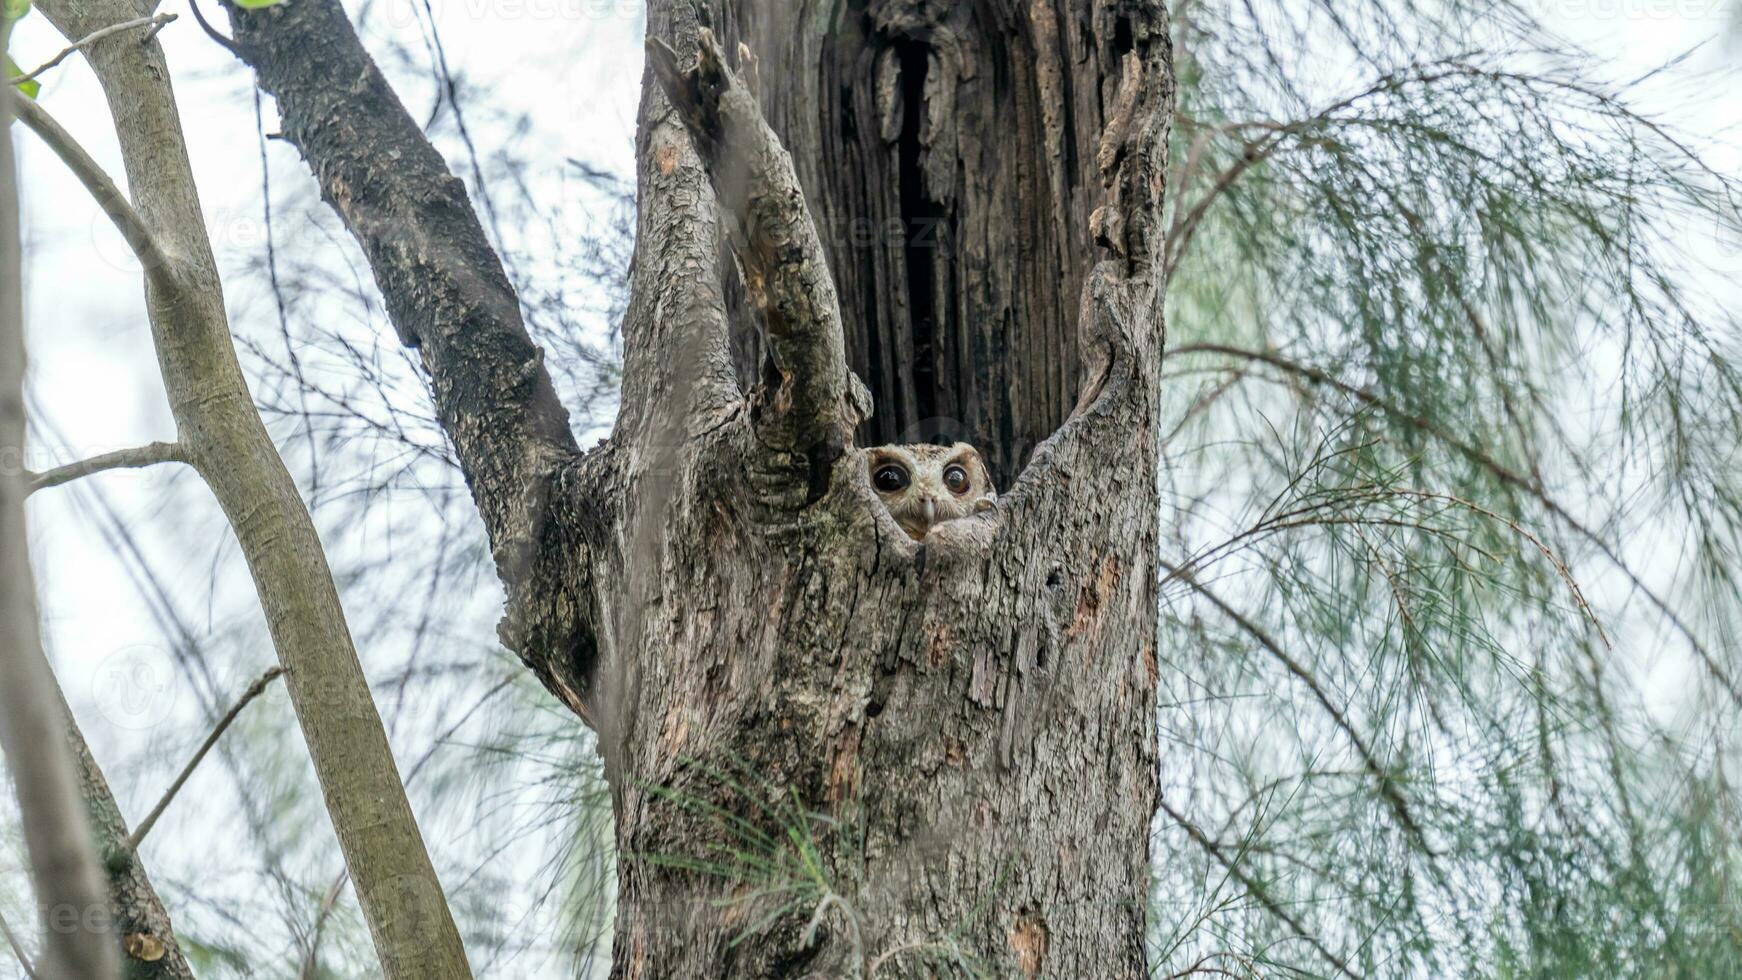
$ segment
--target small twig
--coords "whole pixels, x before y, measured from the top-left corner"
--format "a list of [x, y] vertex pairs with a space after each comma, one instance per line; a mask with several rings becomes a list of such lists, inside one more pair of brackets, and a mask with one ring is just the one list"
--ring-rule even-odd
[[[1194, 343], [1172, 349], [1171, 354], [1215, 353], [1264, 363], [1280, 371], [1341, 392], [1429, 434], [1492, 473], [1499, 480], [1534, 497], [1548, 511], [1599, 548], [1685, 636], [1717, 679], [1723, 684], [1738, 704], [1742, 704], [1742, 688], [1710, 653], [1667, 603], [1660, 598], [1622, 561], [1611, 545], [1577, 520], [1548, 495], [1539, 483], [1501, 464], [1494, 457], [1419, 414], [1411, 412], [1377, 394], [1344, 381], [1319, 368], [1294, 361], [1269, 351], [1250, 350], [1216, 343]], [[1430, 497], [1470, 509], [1508, 525], [1542, 551], [1572, 591], [1581, 611], [1588, 617], [1605, 647], [1611, 644], [1592, 608], [1586, 601], [1569, 567], [1539, 540], [1514, 521], [1468, 501], [1446, 495], [1434, 495], [1419, 491], [1406, 491], [1413, 495]]]
[[48, 145], [89, 192], [122, 235], [143, 265], [147, 276], [160, 288], [173, 293], [178, 288], [169, 258], [148, 226], [108, 175], [71, 135], [64, 129], [35, 101], [8, 93], [15, 116]]
[[1300, 938], [1310, 945], [1339, 972], [1353, 980], [1362, 980], [1361, 975], [1355, 972], [1344, 959], [1331, 950], [1273, 898], [1263, 886], [1239, 867], [1237, 858], [1230, 858], [1217, 843], [1209, 839], [1207, 835], [1162, 799], [1158, 801], [1159, 808], [1195, 842], [1205, 850], [1256, 899], [1272, 916], [1286, 925]]
[[79, 478], [108, 470], [126, 468], [141, 468], [165, 462], [189, 462], [186, 453], [178, 443], [154, 442], [146, 445], [107, 453], [40, 473], [26, 473], [26, 495], [67, 483]]
[[1187, 977], [1199, 975], [1211, 975], [1228, 977], [1240, 980], [1241, 975], [1221, 967], [1209, 965], [1211, 961], [1220, 958], [1232, 959], [1240, 963], [1246, 970], [1244, 976], [1249, 977], [1259, 975], [1251, 959], [1237, 954], [1222, 952], [1212, 952], [1204, 955], [1184, 970], [1171, 974], [1162, 980], [1180, 980]]
[[209, 23], [203, 14], [196, 0], [189, 0], [189, 6], [198, 24], [204, 32], [213, 40], [241, 59], [243, 56], [236, 42], [224, 35]]
[[1536, 535], [1514, 520], [1472, 501], [1448, 494], [1402, 488], [1395, 493], [1461, 507], [1503, 524], [1533, 545], [1550, 564], [1569, 590], [1577, 606], [1606, 648], [1613, 646], [1594, 609], [1586, 599], [1571, 569], [1563, 559]]
[[307, 951], [298, 971], [297, 980], [313, 980], [319, 971], [319, 950], [326, 924], [336, 904], [348, 876], [342, 871], [332, 882], [324, 896], [313, 927]]
[[4, 917], [0, 914], [0, 930], [27, 977], [31, 980], [39, 980], [33, 964], [25, 952], [21, 942]]
[[247, 688], [237, 702], [219, 721], [152, 810], [133, 831], [126, 843], [126, 854], [136, 853], [142, 841], [209, 751], [246, 706], [263, 692], [270, 683], [284, 673], [283, 669], [275, 666], [267, 671]]
[[1342, 709], [1336, 705], [1322, 684], [1304, 665], [1289, 654], [1276, 639], [1249, 618], [1209, 589], [1187, 570], [1163, 561], [1162, 568], [1183, 582], [1217, 609], [1281, 663], [1287, 671], [1308, 688], [1316, 700], [1355, 748], [1365, 768], [1376, 782], [1379, 793], [1393, 812], [1399, 824], [1419, 849], [1430, 858], [1438, 855], [1410, 810], [1394, 779]]
[[1266, 141], [1255, 141], [1247, 143], [1241, 157], [1220, 174], [1212, 187], [1187, 211], [1179, 213], [1164, 238], [1163, 250], [1164, 264], [1171, 271], [1195, 235], [1205, 214], [1213, 203], [1252, 166], [1265, 160], [1286, 144], [1283, 136], [1279, 135]]
[[138, 27], [152, 26], [152, 30], [146, 37], [151, 37], [164, 26], [177, 19], [178, 15], [171, 13], [163, 13], [118, 23], [98, 30], [64, 48], [51, 59], [28, 73], [15, 77], [11, 81], [15, 86], [31, 81], [56, 66], [72, 54], [104, 38]]

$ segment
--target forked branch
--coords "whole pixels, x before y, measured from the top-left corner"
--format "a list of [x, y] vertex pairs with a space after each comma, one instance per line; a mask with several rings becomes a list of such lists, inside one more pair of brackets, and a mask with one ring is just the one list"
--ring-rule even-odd
[[178, 18], [175, 13], [160, 13], [114, 24], [96, 31], [66, 46], [50, 59], [29, 72], [11, 79], [11, 85], [18, 86], [33, 80], [55, 67], [71, 55], [104, 38], [133, 29], [143, 27], [151, 28], [153, 33]]
[[520, 302], [460, 182], [405, 108], [358, 37], [338, 0], [308, 0], [261, 10], [228, 7], [238, 52], [255, 71], [259, 87], [276, 98], [284, 137], [303, 154], [323, 193], [365, 253], [393, 324], [405, 345], [418, 348], [431, 381], [438, 413], [484, 521], [502, 576], [512, 592], [530, 573], [545, 514], [545, 487], [556, 462], [579, 453], [567, 415], [522, 317]]
[[750, 299], [763, 316], [778, 377], [773, 391], [764, 391], [756, 409], [764, 440], [785, 449], [807, 453], [814, 466], [837, 457], [860, 420], [870, 414], [868, 397], [847, 368], [839, 302], [823, 249], [790, 157], [766, 122], [754, 97], [724, 61], [712, 32], [704, 29], [697, 33], [695, 64], [681, 70], [678, 53], [659, 39], [648, 40], [648, 59], [664, 93], [682, 119], [713, 181], [721, 215]]

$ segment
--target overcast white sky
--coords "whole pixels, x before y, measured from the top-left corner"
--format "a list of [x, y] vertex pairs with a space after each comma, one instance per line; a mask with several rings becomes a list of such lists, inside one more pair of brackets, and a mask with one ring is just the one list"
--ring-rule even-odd
[[[51, 155], [21, 128], [15, 132], [23, 174], [30, 379], [37, 406], [64, 438], [62, 446], [37, 442], [29, 465], [40, 470], [98, 452], [174, 436], [146, 330], [138, 269], [118, 235]], [[34, 496], [30, 508], [44, 618], [61, 679], [100, 760], [109, 767], [125, 812], [135, 820], [155, 800], [161, 768], [140, 763], [141, 753], [183, 757], [195, 708], [169, 669], [159, 633], [128, 574], [69, 489]], [[533, 141], [550, 172], [532, 175], [535, 189], [560, 200], [571, 191], [555, 174], [570, 157], [632, 175], [632, 131], [641, 67], [642, 8], [630, 0], [430, 0], [452, 69], [504, 104], [534, 114]], [[263, 250], [259, 154], [249, 74], [200, 32], [182, 0], [166, 0], [163, 9], [183, 15], [163, 33], [213, 244], [225, 272], [258, 264]], [[254, 601], [245, 574], [229, 549], [215, 506], [193, 479], [161, 471], [107, 474], [96, 479], [160, 567], [171, 573], [174, 598], [196, 628], [231, 629]], [[1557, 0], [1542, 9], [1573, 37], [1616, 61], [1615, 77], [1637, 75], [1726, 31], [1731, 11], [1723, 0]], [[171, 877], [187, 880], [203, 862], [199, 850], [231, 836], [236, 813], [223, 778], [204, 771], [158, 836], [197, 844], [158, 852]], [[103, 98], [90, 71], [74, 56], [44, 77], [40, 101], [116, 176], [122, 172]], [[1694, 100], [1667, 83], [1657, 108], [1688, 131], [1715, 136], [1713, 163], [1742, 171], [1742, 91]], [[422, 51], [418, 0], [375, 0], [364, 41], [377, 50], [390, 39]], [[16, 30], [12, 55], [26, 69], [46, 59], [65, 43], [39, 15], [32, 15]], [[223, 690], [237, 691], [272, 661], [268, 648], [244, 649], [213, 667]], [[1665, 76], [1668, 83], [1742, 57], [1742, 47], [1714, 39]], [[276, 196], [310, 180], [293, 148], [273, 141], [267, 147]], [[229, 302], [237, 319], [268, 314], [256, 287], [230, 284]], [[429, 819], [432, 849], [440, 851], [466, 832], [464, 814], [451, 823]], [[416, 114], [430, 102], [427, 78], [407, 78], [400, 90]], [[324, 238], [292, 230], [279, 248], [333, 248]], [[395, 743], [405, 759], [423, 752], [417, 725]], [[487, 643], [492, 618], [485, 614], [465, 644]], [[0, 865], [16, 865], [16, 855], [0, 848]], [[497, 975], [531, 976], [532, 968], [512, 968]], [[215, 2], [207, 1], [207, 15], [222, 21]], [[486, 127], [481, 142], [505, 138]]]

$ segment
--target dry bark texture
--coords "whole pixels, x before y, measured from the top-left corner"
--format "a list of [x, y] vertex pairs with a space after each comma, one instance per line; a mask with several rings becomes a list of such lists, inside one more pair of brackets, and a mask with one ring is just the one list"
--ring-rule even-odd
[[76, 763], [84, 805], [103, 858], [107, 881], [111, 928], [124, 955], [124, 980], [194, 980], [194, 974], [176, 937], [171, 919], [137, 854], [130, 849], [128, 827], [103, 774], [63, 700], [56, 698], [65, 715], [66, 738]]
[[[740, 210], [739, 170], [671, 85], [681, 112], [650, 96], [640, 129], [642, 206], [625, 404], [677, 404], [668, 374], [634, 363], [640, 337], [662, 352], [731, 309], [739, 377], [757, 381], [741, 418], [718, 396], [691, 394], [691, 438], [657, 519], [659, 576], [645, 601], [614, 773], [622, 853], [617, 976], [928, 976], [958, 955], [996, 975], [1141, 976], [1148, 826], [1154, 810], [1155, 432], [1152, 424], [1161, 338], [1159, 283], [1148, 244], [1160, 197], [1172, 82], [1163, 12], [1151, 4], [799, 4], [768, 2], [653, 10], [651, 37], [684, 39], [704, 19], [762, 95], [766, 116], [787, 146], [840, 294], [849, 360], [868, 380], [880, 416], [859, 429], [881, 442], [935, 415], [955, 415], [1006, 475], [1045, 438], [994, 514], [943, 525], [915, 550], [875, 503], [861, 471], [841, 461], [820, 481], [815, 452], [787, 456], [796, 474], [781, 481], [757, 412], [791, 384], [756, 240], [788, 246], [788, 230], [755, 218], [754, 203], [788, 191], [767, 180]], [[701, 169], [713, 173], [744, 303], [717, 301]], [[907, 236], [875, 235], [893, 217]], [[927, 220], [939, 237], [913, 238]], [[803, 244], [783, 250], [803, 265]]]
[[[640, 208], [621, 415], [610, 441], [583, 455], [554, 427], [554, 397], [462, 192], [379, 75], [334, 0], [303, 0], [261, 12], [231, 12], [237, 39], [331, 201], [368, 254], [401, 336], [417, 342], [510, 592], [502, 635], [552, 691], [598, 729], [615, 799], [620, 857], [615, 977], [933, 976], [962, 961], [996, 976], [1142, 977], [1149, 824], [1155, 809], [1156, 404], [1162, 332], [1155, 238], [1174, 88], [1165, 13], [1160, 1], [656, 0], [650, 4], [651, 69], [638, 126]], [[941, 525], [916, 546], [882, 508], [846, 446], [885, 441], [941, 414], [959, 418], [1007, 487], [994, 512]]]
[[[1100, 252], [1089, 234], [1091, 214], [1107, 200], [1103, 160], [1121, 151], [1136, 107], [1120, 98], [1125, 57], [1157, 23], [1149, 4], [1082, 0], [943, 2], [842, 0], [722, 3], [716, 22], [729, 51], [742, 42], [758, 63], [756, 95], [793, 158], [826, 245], [843, 307], [850, 360], [872, 390], [878, 412], [860, 432], [862, 445], [957, 437], [981, 447], [1000, 486], [1008, 486], [1039, 442], [1056, 430], [1074, 406], [1083, 370], [1076, 311], [1082, 286]], [[756, 336], [747, 318], [734, 322], [735, 341], [753, 359]]]

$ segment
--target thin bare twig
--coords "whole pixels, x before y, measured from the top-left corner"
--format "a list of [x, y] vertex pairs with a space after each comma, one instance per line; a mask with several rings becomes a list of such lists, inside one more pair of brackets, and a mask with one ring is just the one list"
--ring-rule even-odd
[[40, 473], [27, 472], [25, 476], [26, 497], [40, 490], [62, 485], [85, 476], [113, 469], [130, 468], [141, 468], [165, 462], [189, 462], [186, 453], [178, 443], [154, 442], [146, 445], [110, 452]]
[[1289, 374], [1341, 392], [1429, 434], [1483, 468], [1501, 482], [1527, 494], [1579, 536], [1590, 542], [1666, 619], [1683, 636], [1708, 671], [1722, 685], [1734, 703], [1742, 706], [1742, 682], [1719, 660], [1669, 602], [1648, 586], [1610, 543], [1556, 502], [1538, 482], [1497, 461], [1493, 456], [1419, 414], [1408, 411], [1388, 399], [1340, 379], [1320, 369], [1285, 358], [1270, 351], [1260, 351], [1213, 343], [1194, 343], [1173, 348], [1168, 354], [1213, 353], [1262, 362]]
[[157, 286], [173, 292], [177, 287], [169, 257], [150, 228], [110, 177], [71, 135], [34, 101], [8, 92], [15, 115], [50, 147], [92, 196], [127, 242], [144, 267], [146, 274]]
[[11, 79], [12, 84], [16, 86], [31, 81], [56, 66], [75, 52], [109, 36], [139, 27], [153, 27], [151, 34], [155, 34], [157, 30], [178, 18], [175, 13], [161, 13], [119, 23], [97, 30], [64, 48], [51, 59], [29, 72]]
[[218, 722], [151, 811], [134, 830], [126, 842], [127, 853], [134, 853], [170, 803], [209, 751], [246, 706], [263, 692], [270, 683], [284, 673], [283, 669], [275, 666], [264, 673], [247, 688], [235, 704]]
[[30, 980], [40, 980], [33, 964], [24, 950], [21, 940], [14, 932], [3, 915], [0, 915], [0, 931], [20, 965], [26, 976]]
[[1227, 856], [1219, 845], [1207, 837], [1202, 830], [1169, 805], [1164, 798], [1158, 801], [1159, 808], [1220, 864], [1274, 917], [1283, 923], [1299, 937], [1310, 945], [1342, 974], [1354, 980], [1363, 980], [1346, 962], [1327, 947], [1292, 915], [1273, 899], [1263, 887], [1238, 866], [1237, 861]]
[[1342, 709], [1337, 707], [1317, 678], [1292, 656], [1267, 632], [1200, 582], [1189, 572], [1163, 561], [1162, 567], [1203, 597], [1271, 654], [1295, 677], [1305, 685], [1358, 752], [1366, 769], [1378, 784], [1379, 793], [1392, 810], [1401, 826], [1420, 850], [1430, 857], [1438, 856], [1414, 817], [1393, 778], [1369, 747]]
[[297, 980], [314, 980], [319, 971], [319, 950], [326, 924], [348, 879], [348, 875], [342, 871], [331, 883], [323, 898], [314, 923], [307, 950], [297, 974]]
[[242, 52], [234, 41], [217, 30], [204, 16], [196, 0], [189, 0], [190, 8], [203, 32], [207, 34], [211, 39], [234, 54], [240, 59], [242, 56]]

